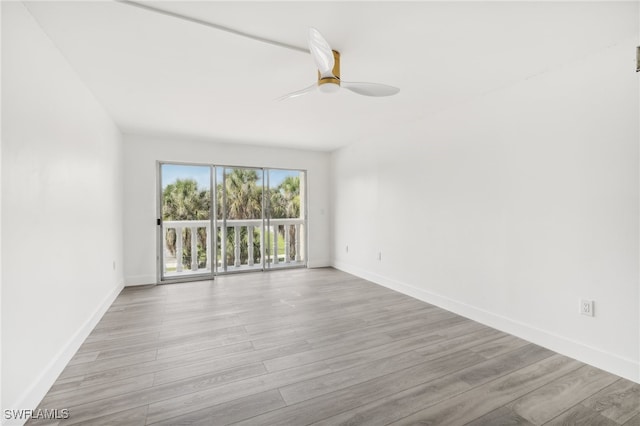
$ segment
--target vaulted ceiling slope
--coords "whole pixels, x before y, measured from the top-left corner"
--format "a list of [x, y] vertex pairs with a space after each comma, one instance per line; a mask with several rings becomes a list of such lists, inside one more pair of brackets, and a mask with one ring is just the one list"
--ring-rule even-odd
[[343, 80], [380, 82], [402, 88], [398, 95], [386, 98], [367, 98], [343, 90], [335, 94], [313, 94], [280, 102], [274, 99], [312, 84], [317, 75], [310, 55], [257, 41], [118, 2], [46, 2], [25, 2], [32, 15], [124, 132], [178, 135], [222, 141], [328, 151], [385, 131], [391, 139], [396, 128], [488, 94], [593, 55], [634, 35], [639, 18], [629, 13], [629, 3], [595, 2], [265, 2], [144, 2], [151, 6], [305, 48], [308, 27], [317, 27], [340, 54]]

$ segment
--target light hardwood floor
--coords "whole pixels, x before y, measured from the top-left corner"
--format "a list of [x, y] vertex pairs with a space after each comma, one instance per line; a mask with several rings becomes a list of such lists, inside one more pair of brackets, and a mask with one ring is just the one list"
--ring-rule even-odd
[[[59, 424], [124, 425], [242, 424], [251, 425], [427, 424], [432, 425], [640, 425], [640, 386], [520, 339], [334, 269], [299, 269], [218, 277], [213, 281], [124, 289], [42, 401], [40, 409], [69, 409], [70, 417]], [[58, 424], [32, 420], [28, 424]]]

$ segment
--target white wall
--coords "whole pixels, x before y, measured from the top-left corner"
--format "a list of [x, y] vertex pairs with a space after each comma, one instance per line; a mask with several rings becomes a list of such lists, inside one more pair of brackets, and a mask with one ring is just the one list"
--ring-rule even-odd
[[156, 245], [157, 189], [156, 161], [299, 169], [307, 170], [309, 242], [308, 265], [312, 267], [330, 266], [329, 181], [328, 171], [330, 155], [327, 153], [226, 143], [207, 140], [191, 140], [187, 138], [132, 135], [124, 134], [125, 214], [124, 218], [125, 276], [126, 285], [157, 283]]
[[122, 287], [122, 139], [118, 129], [20, 2], [2, 2], [2, 272], [2, 409], [30, 409], [34, 408]]
[[[639, 252], [639, 134], [638, 76], [633, 69], [633, 56], [638, 37], [633, 37], [576, 61], [414, 123], [335, 152], [332, 156], [334, 207], [335, 266], [509, 332], [636, 381], [640, 381]], [[595, 318], [578, 315], [579, 298], [595, 299]]]
[[[0, 191], [0, 309], [2, 305], [2, 243], [1, 245], [2, 237], [2, 197]], [[0, 334], [0, 410], [3, 406], [2, 401], [2, 385], [1, 387], [2, 379], [2, 339]], [[1, 189], [2, 175], [2, 139], [0, 136], [0, 187]], [[0, 135], [2, 135], [2, 120], [0, 116]], [[0, 312], [0, 333], [2, 329], [2, 316]], [[2, 7], [0, 7], [0, 22], [2, 22]], [[2, 68], [0, 65], [0, 83], [2, 80]], [[2, 42], [2, 33], [0, 30], [0, 47]], [[2, 108], [0, 101], [0, 112]], [[1, 83], [0, 85], [0, 91], [1, 89]]]

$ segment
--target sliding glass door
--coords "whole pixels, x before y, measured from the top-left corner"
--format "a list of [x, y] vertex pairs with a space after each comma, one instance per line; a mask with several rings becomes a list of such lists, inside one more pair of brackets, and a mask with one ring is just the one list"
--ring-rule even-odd
[[212, 236], [211, 232], [213, 215], [212, 192], [212, 167], [199, 165], [169, 164], [160, 164], [159, 170], [160, 192], [160, 217], [157, 222], [160, 230], [158, 257], [161, 281], [186, 278], [197, 279], [210, 278], [214, 272], [213, 263]]
[[264, 225], [264, 203], [263, 198], [264, 184], [264, 170], [253, 168], [239, 168], [226, 167], [218, 168], [217, 177], [216, 198], [219, 211], [217, 228], [218, 234], [219, 272], [232, 272], [263, 269]]
[[159, 163], [160, 196], [158, 257], [160, 281], [207, 279], [217, 274], [306, 266], [306, 175], [305, 171], [224, 166]]
[[304, 237], [306, 233], [305, 192], [305, 172], [294, 170], [268, 169], [267, 174], [267, 213], [265, 226], [266, 232], [266, 268], [278, 268], [296, 266], [304, 266], [306, 262], [306, 242]]

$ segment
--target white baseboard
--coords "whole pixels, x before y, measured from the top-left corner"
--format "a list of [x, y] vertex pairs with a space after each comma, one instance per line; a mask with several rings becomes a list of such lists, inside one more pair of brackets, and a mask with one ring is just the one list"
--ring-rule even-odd
[[589, 346], [566, 337], [481, 309], [417, 287], [409, 284], [368, 271], [340, 261], [334, 261], [332, 266], [338, 269], [420, 300], [473, 320], [496, 329], [513, 335], [572, 358], [635, 382], [640, 384], [640, 363], [594, 347]]
[[308, 260], [307, 265], [308, 268], [319, 268], [328, 267], [332, 266], [331, 261], [327, 259], [323, 260]]
[[[35, 409], [40, 403], [55, 381], [82, 344], [100, 320], [124, 287], [123, 284], [120, 284], [108, 294], [96, 308], [89, 318], [84, 322], [58, 353], [43, 369], [41, 373], [38, 377], [26, 390], [18, 399], [14, 404], [10, 404], [9, 407], [19, 407], [29, 409]], [[27, 420], [5, 420], [3, 415], [3, 426], [23, 425]]]
[[157, 283], [157, 277], [154, 275], [137, 275], [135, 276], [129, 276], [125, 277], [125, 286], [131, 286], [148, 285]]

